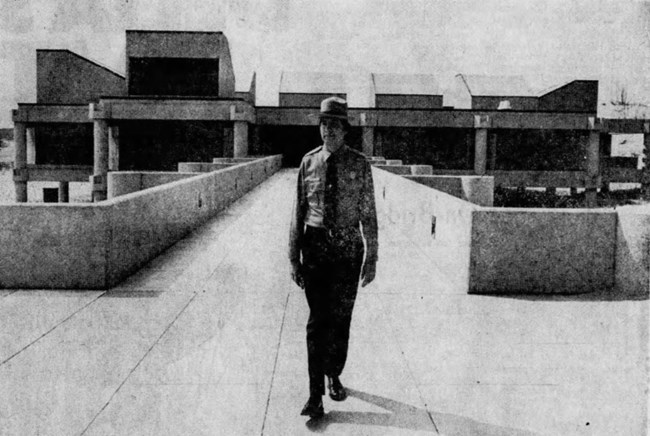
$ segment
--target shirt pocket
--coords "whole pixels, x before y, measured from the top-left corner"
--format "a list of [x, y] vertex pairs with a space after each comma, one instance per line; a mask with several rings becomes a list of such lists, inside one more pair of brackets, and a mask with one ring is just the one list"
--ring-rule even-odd
[[322, 180], [316, 179], [305, 179], [306, 191], [306, 196], [308, 203], [310, 207], [318, 209], [322, 209], [322, 205], [324, 196], [324, 184]]

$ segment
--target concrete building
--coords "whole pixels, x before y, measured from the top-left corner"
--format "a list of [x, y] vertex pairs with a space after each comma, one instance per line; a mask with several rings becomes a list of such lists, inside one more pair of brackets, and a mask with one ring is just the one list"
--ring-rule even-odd
[[28, 181], [60, 181], [60, 201], [67, 201], [68, 182], [91, 180], [94, 201], [106, 198], [106, 173], [116, 170], [175, 170], [181, 161], [209, 161], [216, 157], [283, 154], [285, 166], [296, 166], [303, 154], [320, 143], [316, 117], [321, 99], [336, 94], [348, 100], [352, 127], [347, 139], [351, 145], [367, 154], [401, 161], [406, 165], [432, 165], [435, 174], [471, 174], [495, 176], [495, 185], [587, 188], [593, 197], [598, 186], [611, 181], [637, 181], [641, 174], [628, 162], [610, 158], [609, 133], [644, 133], [647, 126], [643, 123], [596, 119], [598, 83], [594, 81], [575, 80], [541, 92], [533, 92], [522, 78], [489, 77], [458, 74], [455, 87], [444, 95], [445, 103], [436, 77], [429, 75], [402, 75], [378, 73], [282, 73], [279, 90], [279, 106], [255, 106], [255, 74], [248, 92], [235, 92], [235, 79], [227, 38], [220, 32], [127, 31], [125, 77], [67, 50], [38, 50], [36, 103], [19, 105], [14, 114], [16, 145], [15, 173], [16, 197], [19, 202], [26, 201]]

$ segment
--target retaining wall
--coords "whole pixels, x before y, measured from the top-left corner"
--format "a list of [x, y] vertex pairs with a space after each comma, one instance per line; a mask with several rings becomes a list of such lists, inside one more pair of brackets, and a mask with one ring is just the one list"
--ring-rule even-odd
[[614, 285], [614, 269], [616, 242], [616, 214], [613, 209], [595, 210], [568, 209], [564, 210], [509, 208], [485, 208], [473, 212], [469, 293], [580, 293], [612, 290]]
[[[430, 259], [431, 268], [440, 272], [451, 285], [466, 290], [469, 276], [472, 214], [477, 206], [440, 191], [425, 186], [400, 176], [375, 168], [373, 169], [380, 233], [389, 231], [405, 242], [399, 247], [408, 250], [414, 250]], [[408, 251], [403, 255], [409, 255]]]
[[198, 175], [92, 204], [16, 204], [0, 205], [0, 230], [3, 242], [0, 246], [0, 255], [3, 261], [0, 271], [0, 288], [103, 289], [117, 284], [161, 252], [226, 207], [281, 168], [281, 156], [272, 156], [210, 173]]
[[197, 172], [166, 172], [162, 171], [148, 172], [126, 171], [117, 171], [115, 172], [109, 172], [107, 178], [107, 195], [108, 199], [131, 193], [187, 178], [197, 176]]
[[[481, 207], [399, 176], [374, 168], [377, 201], [380, 224], [384, 231], [396, 232], [404, 238], [404, 255], [409, 255], [410, 250], [425, 254], [431, 261], [431, 267], [468, 293], [559, 293], [566, 294], [605, 291], [617, 296], [639, 295], [645, 298], [650, 290], [650, 207], [632, 206], [615, 209], [541, 209]], [[435, 217], [435, 233], [432, 234], [433, 217]]]
[[624, 206], [616, 209], [618, 217], [616, 232], [617, 241], [616, 252], [616, 266], [615, 283], [619, 294], [630, 296], [647, 297], [650, 292], [650, 205], [645, 206]]

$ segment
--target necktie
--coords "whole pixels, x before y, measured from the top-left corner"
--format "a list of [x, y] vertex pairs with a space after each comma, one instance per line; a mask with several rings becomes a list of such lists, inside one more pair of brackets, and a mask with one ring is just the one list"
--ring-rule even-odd
[[329, 156], [326, 162], [326, 171], [324, 197], [324, 224], [327, 229], [332, 230], [336, 222], [336, 211], [337, 189], [337, 177], [336, 158], [334, 154]]

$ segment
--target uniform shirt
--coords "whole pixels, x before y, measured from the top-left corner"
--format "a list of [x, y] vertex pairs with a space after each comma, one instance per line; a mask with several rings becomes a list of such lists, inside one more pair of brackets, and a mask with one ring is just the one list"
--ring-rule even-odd
[[326, 177], [327, 160], [332, 153], [323, 145], [321, 150], [315, 154], [309, 165], [305, 167], [304, 174], [304, 187], [307, 203], [307, 208], [304, 220], [305, 224], [315, 227], [324, 228], [324, 204]]
[[[323, 146], [314, 149], [303, 157], [299, 170], [289, 238], [289, 258], [292, 263], [299, 263], [305, 224], [311, 225], [313, 218], [318, 219], [318, 209], [320, 204], [320, 225], [334, 231], [353, 228], [361, 229], [366, 245], [366, 262], [377, 262], [377, 222], [373, 181], [371, 167], [364, 155], [344, 144], [325, 161], [322, 152]], [[333, 213], [328, 222], [324, 214], [326, 207], [324, 203], [325, 177], [320, 171], [327, 171], [327, 165], [335, 165], [336, 179], [335, 187], [336, 197], [333, 206]], [[314, 206], [310, 206], [310, 197]]]

